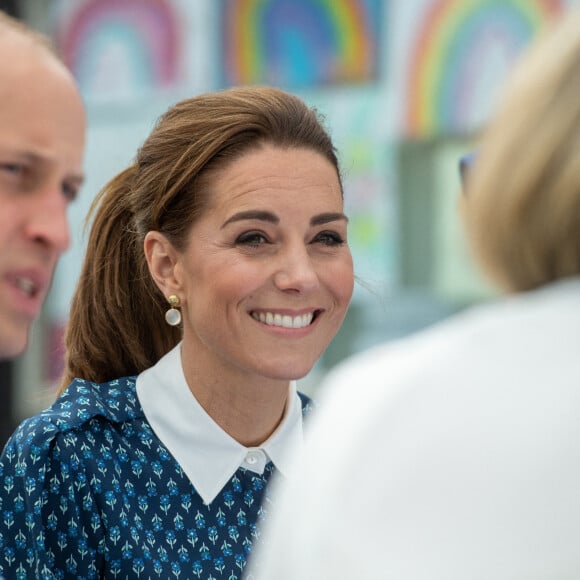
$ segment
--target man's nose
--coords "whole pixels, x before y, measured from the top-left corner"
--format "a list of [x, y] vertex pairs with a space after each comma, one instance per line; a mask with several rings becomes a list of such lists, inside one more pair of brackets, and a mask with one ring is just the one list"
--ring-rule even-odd
[[54, 249], [59, 253], [63, 252], [70, 246], [70, 233], [67, 212], [68, 203], [59, 186], [47, 186], [36, 195], [30, 198], [30, 212], [27, 220], [26, 231], [28, 238], [38, 243]]

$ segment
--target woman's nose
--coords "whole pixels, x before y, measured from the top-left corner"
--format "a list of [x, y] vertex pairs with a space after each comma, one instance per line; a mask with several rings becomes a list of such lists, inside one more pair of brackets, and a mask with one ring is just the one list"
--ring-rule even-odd
[[306, 248], [291, 248], [280, 257], [280, 262], [274, 276], [274, 282], [277, 288], [286, 291], [307, 292], [317, 287], [319, 283], [318, 272], [314, 263]]

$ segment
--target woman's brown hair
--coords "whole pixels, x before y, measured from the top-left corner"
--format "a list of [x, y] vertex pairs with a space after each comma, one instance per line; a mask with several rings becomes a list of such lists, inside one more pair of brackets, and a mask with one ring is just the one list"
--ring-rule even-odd
[[139, 150], [133, 164], [110, 181], [97, 196], [86, 220], [93, 219], [86, 254], [72, 304], [65, 338], [66, 364], [61, 386], [62, 391], [75, 376], [95, 383], [137, 374], [154, 364], [181, 340], [181, 330], [166, 324], [163, 317], [168, 303], [150, 276], [143, 248], [145, 233], [153, 230], [162, 232], [178, 250], [184, 250], [191, 226], [208, 205], [203, 181], [247, 152], [267, 143], [284, 148], [307, 148], [324, 156], [336, 169], [340, 181], [340, 172], [335, 148], [319, 114], [294, 95], [269, 87], [240, 87], [201, 95], [178, 103], [161, 116], [150, 135]]

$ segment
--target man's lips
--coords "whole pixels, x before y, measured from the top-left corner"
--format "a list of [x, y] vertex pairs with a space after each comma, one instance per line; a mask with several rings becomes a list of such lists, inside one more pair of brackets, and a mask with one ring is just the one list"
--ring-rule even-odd
[[44, 294], [48, 288], [50, 276], [44, 272], [38, 269], [22, 269], [8, 272], [5, 278], [9, 283], [24, 295], [29, 298], [35, 298]]

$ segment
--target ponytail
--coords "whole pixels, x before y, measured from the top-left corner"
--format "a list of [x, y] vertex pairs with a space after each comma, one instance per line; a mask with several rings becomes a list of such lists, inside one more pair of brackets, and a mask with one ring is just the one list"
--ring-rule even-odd
[[149, 273], [143, 247], [143, 235], [136, 226], [131, 204], [131, 186], [135, 169], [133, 165], [119, 174], [105, 186], [92, 204], [87, 220], [94, 216], [87, 246], [87, 251], [72, 304], [65, 337], [66, 361], [60, 392], [76, 377], [95, 382], [103, 382], [124, 376], [135, 375], [153, 365], [181, 339], [180, 329], [167, 326], [164, 321], [164, 312], [167, 308], [165, 299], [152, 280]]

